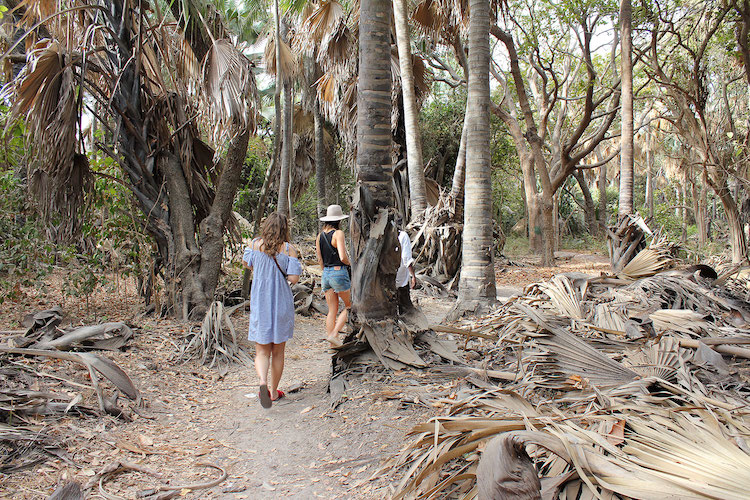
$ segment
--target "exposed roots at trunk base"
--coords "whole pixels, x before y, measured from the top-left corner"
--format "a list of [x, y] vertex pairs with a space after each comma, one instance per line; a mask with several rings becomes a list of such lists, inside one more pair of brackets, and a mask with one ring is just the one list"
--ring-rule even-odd
[[443, 195], [435, 206], [430, 206], [425, 212], [422, 222], [412, 226], [416, 233], [412, 240], [412, 247], [419, 250], [415, 260], [416, 264], [424, 269], [424, 274], [433, 278], [442, 283], [449, 283], [448, 289], [454, 289], [458, 282], [457, 277], [461, 261], [462, 236], [463, 224], [455, 221], [452, 201], [448, 195]]
[[363, 321], [356, 326], [354, 331], [346, 337], [344, 345], [336, 351], [332, 358], [332, 373], [329, 387], [332, 408], [336, 406], [346, 387], [345, 375], [351, 371], [358, 365], [379, 365], [388, 370], [416, 369], [439, 365], [445, 360], [453, 364], [466, 364], [458, 355], [455, 342], [439, 337], [429, 328], [427, 317], [416, 307], [409, 312], [396, 319], [391, 318], [379, 321]]
[[492, 299], [484, 298], [463, 299], [459, 298], [459, 299], [445, 317], [444, 322], [451, 323], [468, 315], [481, 316], [490, 313], [493, 307], [497, 305], [497, 301]]
[[222, 378], [228, 371], [228, 366], [234, 362], [250, 366], [252, 362], [251, 358], [243, 349], [239, 343], [233, 324], [230, 318], [234, 311], [243, 306], [245, 302], [230, 308], [225, 308], [221, 302], [214, 302], [205, 316], [200, 331], [192, 330], [186, 335], [180, 356], [184, 360], [194, 360], [211, 368], [217, 367]]

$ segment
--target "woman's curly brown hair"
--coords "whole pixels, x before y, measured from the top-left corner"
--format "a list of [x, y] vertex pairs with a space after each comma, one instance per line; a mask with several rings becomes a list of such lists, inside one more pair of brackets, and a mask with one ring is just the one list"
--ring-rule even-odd
[[262, 250], [268, 255], [272, 257], [277, 254], [282, 244], [290, 240], [290, 236], [288, 220], [286, 216], [278, 212], [274, 212], [267, 217], [263, 224], [261, 231], [261, 236], [263, 240]]

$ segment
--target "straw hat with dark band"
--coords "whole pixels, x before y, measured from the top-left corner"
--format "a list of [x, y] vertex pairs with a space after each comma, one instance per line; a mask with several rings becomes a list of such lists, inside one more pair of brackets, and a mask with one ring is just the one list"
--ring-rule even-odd
[[324, 222], [335, 221], [339, 221], [345, 219], [349, 217], [349, 215], [344, 215], [341, 206], [336, 204], [328, 206], [326, 216], [320, 218], [320, 220]]

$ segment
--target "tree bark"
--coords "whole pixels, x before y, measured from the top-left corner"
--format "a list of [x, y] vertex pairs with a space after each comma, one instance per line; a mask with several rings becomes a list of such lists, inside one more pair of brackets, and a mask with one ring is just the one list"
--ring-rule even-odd
[[679, 194], [680, 202], [681, 232], [681, 242], [684, 246], [687, 240], [688, 213], [687, 206], [687, 175], [681, 184]]
[[650, 143], [650, 137], [646, 150], [646, 167], [647, 171], [646, 188], [645, 198], [648, 211], [649, 217], [654, 218], [654, 183], [653, 160], [652, 149]]
[[169, 215], [173, 238], [170, 250], [170, 261], [173, 265], [171, 282], [173, 303], [181, 305], [182, 319], [186, 321], [194, 307], [205, 305], [206, 299], [200, 280], [199, 271], [201, 252], [195, 238], [195, 230], [192, 207], [189, 190], [181, 165], [177, 157], [169, 152], [164, 152], [159, 159], [159, 166], [164, 175], [169, 196]]
[[283, 137], [282, 142], [281, 162], [278, 201], [278, 212], [287, 216], [291, 216], [291, 202], [290, 197], [291, 177], [293, 157], [293, 84], [290, 80], [285, 80], [284, 87], [284, 107], [283, 112], [282, 133]]
[[274, 96], [275, 110], [275, 114], [273, 148], [271, 162], [266, 172], [254, 218], [253, 230], [254, 236], [258, 234], [263, 216], [267, 207], [266, 203], [271, 181], [275, 176], [280, 164], [281, 136], [280, 138], [281, 118], [280, 91], [278, 87]]
[[250, 135], [249, 130], [237, 132], [235, 137], [231, 139], [217, 185], [214, 200], [209, 214], [200, 224], [201, 257], [200, 264], [200, 275], [204, 291], [207, 299], [201, 308], [194, 313], [204, 315], [213, 298], [218, 283], [225, 248], [224, 239], [225, 229], [231, 215], [234, 200], [240, 180], [248, 145]]
[[718, 196], [724, 207], [730, 232], [730, 240], [732, 255], [732, 263], [738, 263], [747, 261], [747, 251], [746, 240], [744, 230], [735, 201], [728, 189], [726, 188], [719, 191]]
[[453, 176], [451, 191], [451, 196], [454, 206], [454, 220], [460, 221], [463, 219], [464, 207], [464, 193], [466, 174], [465, 166], [466, 164], [466, 145], [468, 126], [468, 113], [466, 112], [463, 124], [462, 133]]
[[391, 0], [364, 0], [360, 7], [360, 24], [359, 71], [357, 113], [357, 182], [351, 226], [352, 250], [353, 255], [352, 280], [353, 311], [358, 317], [368, 320], [380, 320], [396, 316], [396, 299], [395, 276], [400, 260], [395, 227], [392, 223], [394, 198], [392, 183], [393, 167], [391, 161], [391, 69], [390, 65], [391, 15]]
[[490, 136], [490, 97], [489, 74], [490, 55], [489, 42], [489, 0], [469, 0], [469, 61], [467, 119], [468, 126], [466, 146], [466, 176], [465, 199], [472, 203], [465, 203], [465, 216], [462, 253], [463, 257], [459, 287], [459, 302], [469, 305], [473, 303], [492, 301], [496, 300], [493, 247]]
[[419, 127], [419, 115], [417, 106], [413, 72], [412, 57], [407, 16], [407, 0], [393, 0], [394, 16], [400, 68], [406, 138], [407, 160], [407, 166], [409, 181], [409, 192], [411, 203], [411, 220], [421, 217], [427, 205], [426, 196], [425, 179], [423, 165], [421, 133]]
[[708, 226], [707, 203], [707, 191], [706, 172], [704, 168], [702, 175], [702, 180], [699, 194], [697, 198], [696, 222], [698, 231], [699, 244], [699, 248], [704, 248], [708, 241]]
[[318, 216], [321, 217], [325, 215], [327, 206], [326, 197], [325, 175], [326, 169], [325, 159], [326, 159], [324, 139], [324, 126], [317, 97], [314, 97], [313, 108], [314, 119], [315, 147], [316, 178], [317, 196], [317, 206]]
[[620, 181], [619, 204], [618, 212], [620, 217], [633, 213], [634, 140], [633, 135], [633, 97], [631, 25], [632, 15], [631, 0], [621, 0], [620, 7], [621, 55], [622, 93], [622, 126], [620, 164]]
[[581, 170], [577, 170], [574, 175], [580, 187], [584, 200], [584, 220], [586, 228], [589, 234], [596, 234], [596, 225], [595, 208], [593, 199], [590, 190], [586, 181], [585, 176]]
[[601, 234], [608, 224], [607, 201], [607, 193], [606, 189], [607, 185], [607, 169], [606, 164], [599, 167], [598, 189], [599, 191], [599, 226], [597, 234]]

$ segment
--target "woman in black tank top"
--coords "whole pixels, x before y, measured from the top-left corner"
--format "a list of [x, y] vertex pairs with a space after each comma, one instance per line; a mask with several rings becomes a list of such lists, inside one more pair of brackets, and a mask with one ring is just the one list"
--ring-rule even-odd
[[[321, 286], [325, 296], [328, 307], [328, 312], [326, 320], [326, 338], [335, 348], [342, 345], [339, 333], [348, 319], [348, 311], [351, 306], [351, 285], [347, 267], [350, 263], [346, 247], [344, 233], [339, 229], [340, 221], [349, 217], [343, 214], [340, 205], [332, 205], [328, 207], [326, 216], [319, 219], [324, 222], [323, 228], [316, 240], [316, 252], [319, 263], [323, 271]], [[344, 309], [338, 315], [339, 303], [340, 298], [344, 304]]]

